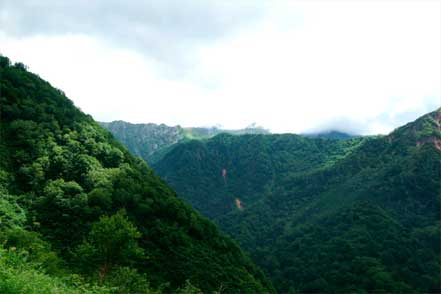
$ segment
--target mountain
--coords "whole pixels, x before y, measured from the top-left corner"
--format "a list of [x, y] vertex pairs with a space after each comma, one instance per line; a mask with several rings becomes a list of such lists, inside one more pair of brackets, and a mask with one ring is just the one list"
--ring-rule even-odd
[[193, 139], [207, 139], [221, 133], [226, 133], [238, 135], [245, 134], [269, 134], [269, 131], [253, 124], [244, 129], [234, 130], [223, 129], [216, 127], [190, 127], [184, 128], [180, 126], [167, 126], [163, 124], [158, 125], [153, 123], [143, 124], [134, 124], [122, 121], [114, 121], [109, 123], [105, 122], [100, 123], [103, 127], [107, 129], [120, 141], [125, 144], [132, 153], [142, 158], [149, 163], [153, 163], [157, 161], [177, 143], [187, 141]]
[[304, 137], [293, 135], [247, 135], [239, 137], [220, 135], [208, 140], [183, 143], [178, 145], [152, 167], [185, 199], [204, 214], [217, 221], [221, 228], [230, 233], [252, 256], [256, 263], [268, 271], [277, 290], [284, 293], [440, 293], [441, 234], [440, 216], [441, 108], [384, 136], [340, 140]]
[[166, 150], [171, 146], [185, 139], [186, 138], [185, 133], [183, 128], [179, 126], [170, 127], [163, 124], [158, 125], [153, 123], [145, 124], [133, 124], [122, 121], [114, 121], [109, 123], [100, 122], [101, 126], [107, 129], [135, 155], [139, 156], [148, 162], [154, 161], [155, 155], [161, 154], [161, 151]]
[[231, 239], [217, 229], [215, 225], [191, 208], [141, 160], [134, 157], [104, 129], [89, 116], [77, 109], [64, 93], [30, 72], [21, 63], [11, 64], [8, 58], [0, 56], [0, 265], [0, 293], [144, 293], [161, 289], [167, 293], [192, 293], [220, 291], [235, 293], [271, 293], [275, 290], [262, 273]]

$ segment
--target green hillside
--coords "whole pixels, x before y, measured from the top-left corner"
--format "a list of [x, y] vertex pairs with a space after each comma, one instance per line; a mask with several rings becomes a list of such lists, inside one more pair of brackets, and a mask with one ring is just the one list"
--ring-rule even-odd
[[215, 225], [200, 215], [176, 196], [174, 191], [161, 181], [143, 161], [134, 157], [107, 131], [102, 128], [89, 116], [78, 110], [62, 91], [56, 89], [36, 75], [28, 72], [23, 64], [11, 65], [8, 59], [0, 56], [0, 265], [0, 293], [151, 293], [155, 291], [190, 293], [221, 291], [231, 293], [272, 293], [273, 289], [270, 282], [240, 249], [236, 243], [218, 231]]
[[[275, 286], [280, 293], [315, 293], [440, 293], [440, 215], [441, 109], [438, 110], [394, 131], [389, 136], [340, 140], [330, 140], [319, 138], [305, 138], [293, 135], [247, 136], [236, 137], [219, 136], [207, 141], [179, 144], [153, 167], [184, 198], [205, 214], [214, 219], [249, 251], [256, 262], [269, 272]], [[227, 177], [224, 183], [221, 171], [227, 169]]]

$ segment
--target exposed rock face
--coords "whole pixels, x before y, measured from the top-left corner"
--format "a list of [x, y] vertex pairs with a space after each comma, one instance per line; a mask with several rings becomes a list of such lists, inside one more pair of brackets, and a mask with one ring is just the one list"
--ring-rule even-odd
[[423, 116], [416, 120], [415, 122], [409, 123], [397, 129], [387, 137], [390, 143], [396, 140], [405, 141], [410, 145], [419, 147], [428, 144], [432, 144], [439, 150], [441, 150], [441, 108], [437, 109], [437, 110]]
[[166, 148], [184, 139], [184, 131], [182, 127], [176, 126], [171, 127], [164, 124], [157, 125], [152, 123], [146, 124], [133, 124], [122, 121], [116, 121], [108, 123], [99, 123], [104, 127], [111, 131], [116, 138], [127, 146], [132, 153], [148, 161], [154, 153], [164, 148]]
[[235, 199], [235, 203], [236, 207], [240, 210], [243, 210], [243, 208], [241, 200], [238, 198]]

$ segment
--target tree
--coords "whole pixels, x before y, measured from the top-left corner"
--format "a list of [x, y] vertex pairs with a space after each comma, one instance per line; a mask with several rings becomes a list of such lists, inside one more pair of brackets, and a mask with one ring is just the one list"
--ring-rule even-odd
[[62, 250], [69, 249], [69, 246], [75, 247], [81, 240], [88, 230], [88, 225], [84, 222], [77, 221], [80, 220], [88, 220], [90, 216], [90, 208], [88, 207], [87, 196], [80, 185], [74, 181], [67, 182], [62, 179], [48, 181], [41, 195], [36, 200], [34, 206], [37, 212], [37, 220], [40, 225], [40, 232], [57, 247]]
[[24, 224], [26, 220], [26, 215], [24, 211], [18, 204], [13, 201], [9, 195], [3, 194], [0, 190], [0, 231], [11, 228], [18, 227]]
[[128, 264], [135, 259], [142, 256], [143, 252], [136, 241], [141, 235], [137, 229], [128, 219], [124, 210], [121, 210], [112, 216], [102, 216], [98, 222], [94, 223], [87, 239], [77, 248], [76, 255], [79, 260], [83, 270], [89, 269], [93, 271], [98, 270], [99, 284], [103, 283], [107, 275], [114, 267]]

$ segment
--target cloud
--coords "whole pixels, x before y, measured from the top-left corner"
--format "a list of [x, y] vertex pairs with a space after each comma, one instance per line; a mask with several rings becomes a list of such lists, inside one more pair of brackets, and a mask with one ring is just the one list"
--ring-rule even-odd
[[22, 1], [10, 0], [3, 0], [0, 5], [0, 26], [4, 33], [21, 38], [39, 36], [88, 35], [109, 42], [109, 46], [135, 50], [139, 53], [155, 59], [164, 66], [164, 70], [173, 75], [183, 72], [196, 61], [194, 53], [201, 44], [206, 44], [212, 41], [223, 37], [238, 27], [257, 20], [263, 13], [262, 7], [257, 0], [254, 4], [244, 1], [228, 2], [193, 0], [183, 2], [178, 0], [144, 1], [126, 1], [108, 0], [90, 1], [86, 0], [72, 1], [49, 0], [45, 1], [35, 0]]
[[383, 133], [391, 130], [403, 121], [396, 118], [406, 114], [406, 118], [414, 118], [432, 110], [441, 104], [441, 63], [440, 59], [441, 43], [440, 5], [433, 2], [360, 2], [321, 2], [313, 1], [309, 3], [285, 2], [279, 6], [274, 6], [264, 21], [258, 27], [240, 32], [235, 36], [204, 49], [199, 66], [199, 74], [217, 82], [219, 90], [232, 107], [236, 105], [259, 118], [258, 122], [279, 131], [300, 132], [308, 128], [327, 128], [326, 124], [338, 126], [351, 126], [349, 130], [360, 134]]
[[[0, 5], [0, 53], [29, 65], [30, 69], [65, 91], [76, 104], [99, 120], [106, 121], [120, 119], [133, 122], [151, 122], [192, 126], [221, 124], [226, 128], [241, 128], [255, 122], [275, 132], [302, 132], [335, 128], [359, 134], [387, 133], [398, 126], [441, 106], [441, 3], [434, 1], [308, 1], [239, 2], [193, 1], [180, 2], [174, 1], [133, 2], [111, 1], [105, 2], [15, 1], [5, 0]], [[46, 15], [41, 20], [34, 15]]]
[[349, 115], [343, 115], [341, 116], [319, 121], [303, 130], [303, 133], [318, 133], [332, 131], [339, 131], [354, 135], [364, 135], [371, 134], [369, 135], [386, 134], [398, 127], [413, 121], [420, 116], [436, 109], [441, 104], [435, 103], [432, 98], [432, 101], [423, 101], [428, 103], [424, 104], [417, 108], [408, 110], [404, 112], [396, 112], [392, 111], [384, 112], [376, 116], [368, 117], [352, 117]]

